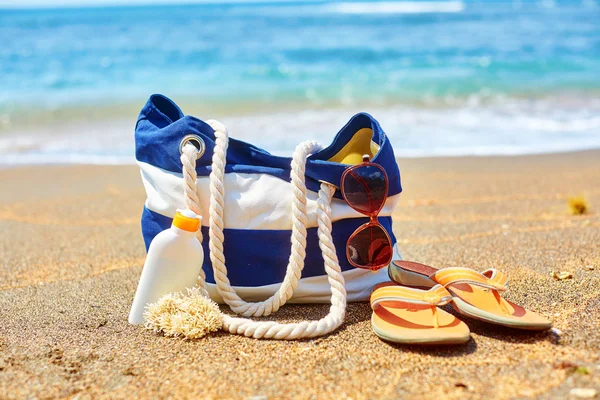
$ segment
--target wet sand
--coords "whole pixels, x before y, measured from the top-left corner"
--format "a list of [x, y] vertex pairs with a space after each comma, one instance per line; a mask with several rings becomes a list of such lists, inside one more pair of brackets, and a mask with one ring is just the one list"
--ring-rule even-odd
[[[565, 154], [510, 157], [410, 159], [399, 161], [403, 177], [404, 194], [395, 214], [395, 231], [403, 257], [440, 267], [462, 265], [482, 270], [493, 267], [510, 274], [508, 299], [551, 318], [562, 334], [522, 332], [465, 319], [473, 334], [467, 345], [439, 347], [407, 347], [388, 344], [378, 339], [370, 329], [370, 310], [367, 303], [350, 304], [343, 328], [324, 338], [295, 342], [261, 341], [221, 333], [196, 341], [165, 338], [128, 324], [126, 320], [145, 254], [138, 221], [145, 196], [136, 166], [37, 166], [0, 170], [0, 398], [251, 398], [386, 398], [567, 398], [572, 388], [600, 388], [600, 150]], [[326, 315], [328, 305], [286, 306], [273, 317], [284, 322]], [[572, 217], [567, 210], [567, 197], [584, 194], [592, 210], [590, 214]], [[550, 276], [553, 271], [570, 271], [574, 278], [557, 282]]]

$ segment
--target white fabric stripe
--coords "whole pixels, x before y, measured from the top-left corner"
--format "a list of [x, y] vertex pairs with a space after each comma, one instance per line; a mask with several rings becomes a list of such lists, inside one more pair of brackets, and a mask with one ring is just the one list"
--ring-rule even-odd
[[[224, 180], [226, 191], [224, 220], [225, 228], [233, 229], [264, 230], [291, 230], [292, 224], [291, 220], [292, 186], [289, 182], [267, 174], [243, 173], [227, 173]], [[168, 217], [173, 217], [177, 209], [185, 209], [182, 174], [167, 171], [143, 162], [138, 161], [141, 171], [142, 180], [147, 194], [146, 207], [150, 210]], [[334, 198], [331, 205], [332, 213], [332, 222], [348, 218], [358, 218], [364, 216], [348, 206], [344, 200]], [[209, 193], [209, 177], [198, 177], [197, 185], [202, 211], [203, 225], [208, 227]], [[308, 191], [307, 212], [308, 219], [307, 228], [317, 227], [317, 193]], [[399, 201], [399, 194], [388, 198], [384, 207], [380, 213], [381, 216], [390, 216]]]
[[[386, 267], [376, 272], [356, 269], [341, 272], [345, 280], [345, 287], [347, 294], [347, 301], [355, 302], [358, 301], [368, 301], [373, 287], [377, 284], [382, 282], [389, 281]], [[311, 277], [299, 279], [299, 284], [290, 300], [286, 303], [330, 303], [331, 299], [331, 289], [326, 275]], [[281, 284], [273, 284], [259, 287], [234, 287], [239, 296], [246, 301], [262, 301], [274, 294]], [[219, 303], [224, 303], [222, 298], [218, 293], [215, 284], [207, 283], [209, 293], [211, 298]]]
[[[373, 287], [380, 283], [390, 281], [387, 267], [375, 272], [358, 269], [354, 269], [341, 272], [345, 280], [345, 287], [347, 294], [347, 301], [353, 302], [364, 301], [368, 301], [372, 292]], [[331, 299], [331, 289], [329, 284], [327, 274], [319, 276], [303, 278], [299, 279], [299, 284], [290, 300], [286, 303], [330, 303]], [[234, 286], [237, 293], [246, 301], [260, 301], [272, 296], [281, 284], [272, 284], [258, 287], [242, 287]], [[219, 295], [215, 284], [207, 283], [208, 289], [211, 299], [219, 303], [223, 304], [224, 302], [221, 296]], [[403, 260], [396, 243], [393, 253], [393, 261]]]

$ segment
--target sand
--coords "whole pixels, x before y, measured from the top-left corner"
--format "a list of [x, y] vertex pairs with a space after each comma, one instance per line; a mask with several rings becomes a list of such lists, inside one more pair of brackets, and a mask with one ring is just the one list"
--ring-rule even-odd
[[[319, 339], [294, 342], [260, 341], [222, 333], [195, 341], [165, 338], [126, 323], [127, 315], [145, 255], [138, 221], [145, 196], [136, 166], [68, 166], [24, 167], [0, 171], [0, 398], [257, 398], [355, 398], [566, 398], [572, 388], [600, 389], [600, 150], [567, 154], [509, 157], [413, 159], [399, 160], [405, 190], [395, 214], [395, 231], [404, 257], [438, 266], [464, 265], [480, 269], [495, 267], [510, 274], [510, 290], [505, 297], [551, 318], [562, 334], [521, 332], [465, 319], [473, 333], [467, 345], [423, 348], [392, 345], [379, 340], [370, 330], [370, 309], [366, 303], [350, 304], [345, 325], [335, 333]], [[327, 305], [285, 306], [275, 317], [283, 321], [320, 317], [327, 313]], [[583, 193], [592, 208], [588, 215], [572, 216], [567, 212], [567, 197]], [[557, 282], [550, 276], [553, 271], [570, 271], [574, 278]]]

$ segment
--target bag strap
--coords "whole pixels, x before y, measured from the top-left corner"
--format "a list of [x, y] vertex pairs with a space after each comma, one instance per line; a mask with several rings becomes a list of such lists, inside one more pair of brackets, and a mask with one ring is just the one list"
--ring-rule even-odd
[[[228, 279], [223, 250], [224, 206], [224, 181], [228, 135], [226, 127], [218, 121], [211, 120], [207, 122], [215, 132], [215, 143], [210, 176], [209, 237], [209, 250], [218, 292], [235, 313], [245, 317], [258, 316], [266, 316], [276, 311], [291, 298], [301, 277], [306, 253], [306, 241], [307, 231], [305, 171], [306, 158], [321, 147], [315, 142], [304, 142], [297, 146], [291, 164], [291, 177], [294, 195], [292, 206], [292, 227], [291, 254], [284, 279], [279, 289], [269, 298], [260, 302], [246, 302], [240, 298]], [[283, 339], [291, 340], [321, 336], [333, 331], [341, 325], [344, 319], [347, 300], [344, 281], [332, 238], [331, 210], [330, 203], [336, 188], [332, 184], [322, 182], [318, 193], [317, 208], [319, 245], [323, 256], [325, 268], [332, 291], [330, 311], [327, 316], [318, 320], [305, 321], [283, 324], [272, 321], [254, 321], [250, 319], [224, 315], [223, 327], [230, 332], [256, 338]], [[196, 213], [200, 214], [199, 198], [196, 187], [196, 175], [195, 166], [198, 150], [189, 142], [183, 149], [181, 159], [183, 167], [184, 189], [187, 207]], [[204, 271], [200, 273], [198, 281], [204, 295], [208, 297]], [[202, 241], [202, 234], [198, 233], [198, 238]]]

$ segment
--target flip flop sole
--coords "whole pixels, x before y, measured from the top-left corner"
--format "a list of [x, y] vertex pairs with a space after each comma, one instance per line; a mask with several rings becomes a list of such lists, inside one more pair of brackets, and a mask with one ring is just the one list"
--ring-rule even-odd
[[506, 318], [490, 313], [486, 312], [475, 307], [464, 301], [459, 297], [453, 295], [453, 302], [451, 303], [454, 310], [462, 315], [481, 321], [511, 328], [534, 331], [541, 331], [549, 329], [553, 326], [549, 321], [532, 324], [531, 322], [527, 322]]
[[394, 266], [394, 267], [388, 269], [388, 273], [391, 280], [403, 285], [412, 287], [428, 289], [436, 285], [436, 282], [426, 276]]
[[454, 326], [452, 330], [440, 329], [437, 336], [431, 333], [439, 328], [429, 328], [427, 334], [425, 334], [427, 328], [407, 329], [409, 328], [400, 329], [396, 327], [397, 332], [392, 333], [387, 329], [380, 327], [379, 324], [386, 321], [374, 312], [371, 318], [371, 325], [374, 332], [378, 337], [385, 341], [399, 344], [416, 345], [446, 345], [461, 344], [470, 340], [470, 331], [464, 322], [458, 320], [453, 316], [440, 309], [437, 313], [446, 313], [449, 317], [454, 319], [454, 325], [459, 325], [460, 327]]
[[[470, 304], [463, 300], [450, 290], [453, 297], [452, 305], [455, 310], [462, 315], [485, 322], [489, 323], [522, 330], [539, 331], [550, 329], [552, 326], [551, 322], [546, 320], [535, 323], [528, 321], [520, 321], [515, 318], [508, 318], [482, 310]], [[428, 288], [433, 286], [437, 283], [428, 277], [421, 274], [406, 270], [397, 266], [389, 271], [390, 277], [396, 282], [406, 286]]]
[[425, 346], [446, 345], [454, 345], [463, 344], [469, 341], [470, 336], [460, 338], [444, 339], [435, 340], [429, 339], [424, 340], [414, 339], [409, 339], [394, 337], [390, 337], [380, 332], [372, 325], [372, 328], [375, 334], [381, 339], [387, 342], [390, 342], [398, 344], [415, 345]]

